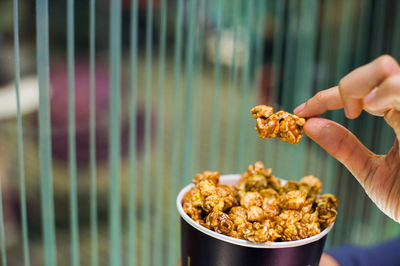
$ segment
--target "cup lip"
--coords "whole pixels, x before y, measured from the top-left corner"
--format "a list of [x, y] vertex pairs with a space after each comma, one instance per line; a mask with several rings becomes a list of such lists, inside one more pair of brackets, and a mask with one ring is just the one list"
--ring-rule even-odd
[[[307, 238], [299, 240], [282, 242], [276, 242], [254, 243], [246, 240], [235, 238], [218, 233], [211, 230], [199, 224], [189, 217], [184, 211], [181, 203], [184, 196], [190, 189], [194, 187], [194, 184], [191, 183], [183, 188], [179, 193], [177, 197], [176, 203], [178, 211], [180, 215], [189, 225], [211, 237], [236, 245], [253, 248], [262, 248], [266, 249], [281, 248], [285, 248], [296, 247], [308, 244], [319, 240], [327, 235], [332, 228], [334, 224], [333, 223], [318, 234], [314, 236]], [[232, 184], [242, 176], [239, 174], [232, 174], [230, 175], [221, 175], [220, 179], [220, 183], [225, 184]], [[284, 183], [288, 182], [286, 180], [280, 179]]]

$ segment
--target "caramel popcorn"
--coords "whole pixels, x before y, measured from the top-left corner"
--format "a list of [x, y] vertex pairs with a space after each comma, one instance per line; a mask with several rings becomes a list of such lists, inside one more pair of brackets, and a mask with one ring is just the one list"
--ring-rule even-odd
[[288, 181], [283, 187], [283, 191], [287, 193], [291, 191], [295, 191], [299, 189], [299, 184], [297, 182], [293, 181]]
[[263, 200], [262, 196], [257, 192], [242, 192], [244, 193], [239, 193], [240, 201], [240, 205], [246, 207], [244, 208], [249, 208], [252, 206], [258, 206], [258, 207], [262, 206]]
[[336, 209], [335, 209], [338, 205], [338, 201], [336, 197], [334, 195], [330, 194], [324, 194], [317, 198], [315, 201], [317, 205], [316, 209], [317, 209], [320, 224], [325, 227], [329, 226], [335, 220], [337, 213]]
[[208, 196], [212, 195], [217, 194], [217, 189], [216, 184], [208, 180], [203, 180], [198, 183], [198, 188], [199, 188], [202, 195], [204, 196]]
[[280, 111], [273, 113], [273, 108], [268, 106], [263, 105], [259, 105], [251, 109], [252, 116], [257, 119], [256, 128], [258, 135], [262, 138], [271, 138], [276, 137], [284, 141], [294, 144], [298, 144], [303, 135], [302, 134], [304, 124], [306, 120], [288, 112]]
[[315, 196], [319, 194], [322, 190], [322, 185], [321, 181], [317, 178], [311, 175], [309, 175], [302, 178], [299, 183], [299, 189], [302, 190], [306, 191], [309, 194], [313, 196]]
[[305, 192], [298, 190], [294, 190], [280, 196], [278, 200], [279, 204], [279, 206], [283, 209], [299, 210], [300, 209], [304, 206], [306, 202], [306, 198], [307, 194]]
[[210, 195], [205, 198], [203, 204], [203, 210], [207, 213], [214, 211], [223, 211], [224, 209], [225, 203], [224, 205], [224, 200], [216, 194], [212, 195]]
[[211, 212], [206, 218], [206, 223], [208, 227], [219, 233], [225, 234], [229, 234], [232, 229], [233, 225], [233, 223], [227, 214], [224, 213], [219, 211], [215, 211], [217, 212]]
[[265, 213], [263, 209], [260, 207], [254, 206], [252, 206], [248, 208], [248, 221], [255, 222], [259, 222], [263, 221], [265, 217]]
[[250, 241], [258, 243], [263, 242], [272, 242], [281, 236], [276, 232], [275, 228], [275, 224], [269, 220], [265, 220], [261, 223], [257, 222], [253, 223], [252, 229], [246, 236], [245, 234], [245, 239], [249, 240]]
[[235, 224], [240, 224], [245, 222], [246, 220], [247, 222], [247, 209], [243, 207], [239, 206], [235, 206], [230, 209], [229, 214], [230, 218], [232, 219]]
[[259, 191], [260, 195], [264, 198], [264, 203], [272, 204], [272, 205], [276, 204], [277, 200], [279, 196], [279, 193], [275, 190], [271, 188], [266, 188], [268, 189], [263, 189]]
[[219, 181], [220, 174], [219, 172], [205, 171], [201, 174], [197, 174], [195, 179], [194, 179], [191, 181], [195, 184], [198, 184], [199, 182], [204, 180], [208, 180], [215, 184], [217, 184]]
[[279, 206], [276, 206], [278, 205], [268, 203], [268, 202], [265, 198], [264, 201], [262, 208], [264, 210], [264, 214], [267, 219], [270, 219], [278, 215], [280, 210]]
[[[337, 213], [338, 200], [333, 194], [318, 195], [322, 190], [322, 184], [319, 179], [313, 176], [305, 176], [299, 182], [289, 181], [282, 186], [280, 179], [273, 176], [271, 168], [265, 168], [262, 161], [248, 167], [247, 171], [243, 173], [236, 186], [225, 185], [219, 184], [219, 173], [207, 171], [197, 175], [192, 181], [195, 185], [182, 199], [182, 205], [184, 210], [193, 220], [209, 229], [219, 233], [257, 243], [277, 241], [293, 241], [313, 236], [319, 233], [335, 221]], [[264, 113], [270, 109], [262, 109]]]

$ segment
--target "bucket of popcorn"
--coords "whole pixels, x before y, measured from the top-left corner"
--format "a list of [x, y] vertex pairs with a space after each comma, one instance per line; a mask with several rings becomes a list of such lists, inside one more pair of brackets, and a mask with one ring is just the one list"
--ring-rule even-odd
[[214, 265], [222, 266], [265, 265], [318, 265], [324, 246], [327, 235], [333, 226], [337, 213], [338, 200], [331, 194], [325, 194], [321, 195], [322, 185], [318, 178], [311, 176], [305, 176], [299, 182], [282, 180], [272, 175], [272, 169], [265, 168], [261, 162], [250, 165], [247, 171], [241, 175], [226, 175], [220, 176], [218, 172], [207, 171], [197, 175], [191, 184], [182, 189], [177, 198], [177, 208], [181, 217], [181, 261], [183, 266]]

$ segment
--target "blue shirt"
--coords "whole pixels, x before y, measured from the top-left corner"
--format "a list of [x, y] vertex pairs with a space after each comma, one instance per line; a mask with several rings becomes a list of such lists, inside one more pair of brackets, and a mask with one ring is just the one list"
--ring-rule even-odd
[[369, 265], [386, 266], [391, 266], [400, 265], [400, 237], [392, 240], [375, 246], [369, 247], [358, 247], [350, 245], [346, 245], [331, 249], [325, 252], [334, 257], [338, 261], [340, 265], [347, 266], [365, 266]]

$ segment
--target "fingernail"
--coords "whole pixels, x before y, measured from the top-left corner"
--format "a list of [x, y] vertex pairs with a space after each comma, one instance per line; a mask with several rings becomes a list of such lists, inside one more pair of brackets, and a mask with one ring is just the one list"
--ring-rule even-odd
[[345, 115], [348, 119], [351, 119], [351, 114], [347, 108], [344, 109]]
[[370, 104], [375, 100], [376, 96], [376, 90], [372, 90], [364, 99], [364, 103], [368, 105], [369, 104]]
[[299, 114], [303, 111], [305, 107], [305, 103], [304, 103], [300, 105], [294, 109], [294, 112], [295, 114]]

